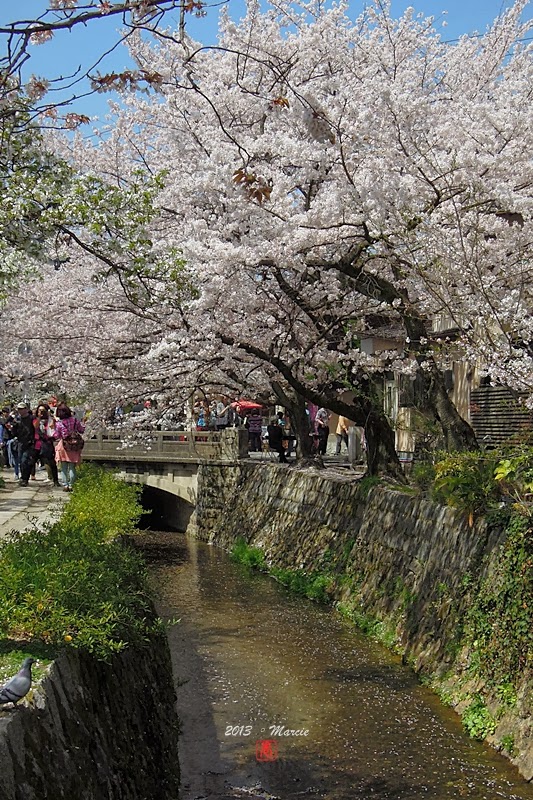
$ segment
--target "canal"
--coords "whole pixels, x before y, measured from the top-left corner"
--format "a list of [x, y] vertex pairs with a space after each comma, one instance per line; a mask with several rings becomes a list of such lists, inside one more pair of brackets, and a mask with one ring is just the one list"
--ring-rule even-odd
[[334, 611], [292, 595], [271, 579], [232, 563], [226, 553], [176, 533], [145, 532], [140, 540], [158, 596], [159, 612], [165, 620], [181, 620], [168, 628], [182, 730], [180, 749], [183, 789], [181, 800], [233, 800], [237, 798], [294, 800], [308, 797], [320, 800], [419, 800], [423, 798], [487, 800], [533, 800], [533, 789], [504, 758], [487, 746], [466, 737], [457, 716], [416, 680], [414, 674], [394, 655], [362, 635]]

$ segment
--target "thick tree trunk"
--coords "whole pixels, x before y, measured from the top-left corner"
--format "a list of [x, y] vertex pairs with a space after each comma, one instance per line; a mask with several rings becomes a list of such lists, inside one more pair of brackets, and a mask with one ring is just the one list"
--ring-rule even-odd
[[428, 345], [421, 351], [419, 342], [432, 338], [428, 332], [429, 324], [427, 320], [409, 317], [405, 319], [406, 327], [412, 344], [418, 344], [418, 350], [414, 349], [413, 354], [419, 365], [418, 374], [421, 378], [423, 383], [424, 405], [424, 412], [432, 417], [437, 423], [441, 429], [446, 450], [457, 450], [474, 449], [478, 447], [474, 431], [467, 421], [462, 418], [450, 398], [444, 382], [444, 373], [434, 361]]
[[[311, 402], [326, 407], [331, 411], [345, 416], [364, 429], [366, 445], [367, 474], [388, 476], [399, 482], [406, 483], [405, 477], [395, 449], [395, 435], [386, 417], [380, 407], [379, 392], [369, 383], [363, 392], [351, 401], [343, 401], [332, 398], [326, 398], [313, 392], [309, 393], [308, 398]], [[310, 424], [306, 409], [306, 397], [295, 391], [289, 391], [274, 381], [272, 387], [278, 399], [288, 410], [300, 445], [299, 462], [319, 465], [321, 461], [312, 455], [311, 447]]]
[[445, 443], [446, 449], [450, 451], [456, 450], [478, 449], [475, 433], [472, 428], [460, 415], [450, 399], [444, 383], [444, 375], [435, 365], [431, 374], [430, 384], [428, 388], [428, 398], [436, 419], [441, 427]]
[[364, 426], [366, 445], [367, 475], [388, 475], [398, 481], [405, 483], [406, 480], [395, 449], [395, 435], [385, 416], [376, 409], [369, 408]]
[[297, 439], [298, 445], [298, 460], [307, 460], [312, 458], [312, 441], [309, 416], [307, 410], [306, 399], [301, 395], [296, 392], [290, 392], [283, 389], [279, 383], [274, 381], [272, 385], [275, 394], [279, 401], [287, 410], [289, 414], [293, 431]]

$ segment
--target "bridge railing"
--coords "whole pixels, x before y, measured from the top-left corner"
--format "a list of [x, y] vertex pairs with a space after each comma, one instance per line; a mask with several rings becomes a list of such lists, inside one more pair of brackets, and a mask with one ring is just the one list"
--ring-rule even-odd
[[87, 439], [83, 452], [84, 458], [89, 460], [116, 461], [172, 462], [227, 461], [248, 457], [248, 430], [230, 428], [219, 432], [173, 431], [147, 431], [141, 439], [134, 439], [129, 431], [107, 430]]

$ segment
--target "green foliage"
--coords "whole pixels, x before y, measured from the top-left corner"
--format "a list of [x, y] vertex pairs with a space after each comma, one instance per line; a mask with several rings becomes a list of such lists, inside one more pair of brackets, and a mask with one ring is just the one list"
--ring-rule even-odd
[[512, 757], [516, 754], [516, 751], [514, 735], [511, 733], [503, 736], [500, 742], [501, 748], [506, 752]]
[[533, 530], [530, 520], [515, 512], [508, 526], [506, 538], [492, 562], [491, 569], [480, 585], [472, 600], [465, 623], [465, 641], [471, 649], [472, 671], [510, 698], [525, 668], [533, 664]]
[[[263, 552], [258, 548], [250, 547], [243, 538], [239, 537], [231, 549], [230, 556], [233, 560], [249, 567], [267, 571], [276, 580], [293, 592], [319, 602], [330, 602], [330, 596], [329, 591], [333, 583], [334, 578], [327, 574], [317, 571], [308, 574], [301, 570], [284, 569], [272, 567], [268, 568], [265, 562]], [[328, 553], [325, 558], [328, 560]]]
[[141, 512], [134, 489], [115, 480], [111, 474], [92, 468], [85, 468], [73, 492], [72, 501], [59, 522], [47, 528], [12, 534], [10, 539], [0, 544], [0, 632], [4, 638], [24, 642], [39, 642], [54, 648], [69, 646], [86, 649], [102, 660], [132, 644], [141, 644], [161, 627], [154, 617], [147, 589], [145, 565], [140, 555], [113, 536], [130, 531]]
[[450, 454], [435, 465], [435, 480], [433, 486], [433, 496], [436, 501], [453, 506], [466, 512], [472, 521], [475, 515], [482, 513], [499, 500], [500, 494], [494, 476], [494, 471], [498, 460], [496, 454], [490, 455], [485, 452], [463, 452]]
[[471, 703], [462, 714], [462, 723], [465, 729], [471, 737], [478, 740], [482, 740], [493, 733], [496, 728], [496, 721], [492, 716], [487, 708], [483, 699], [479, 693], [476, 693]]
[[516, 690], [512, 683], [507, 682], [497, 686], [496, 693], [504, 708], [516, 708], [517, 698]]
[[434, 463], [424, 462], [415, 464], [411, 473], [411, 480], [421, 491], [430, 491], [435, 501], [456, 507], [466, 512], [472, 522], [476, 515], [485, 514], [490, 525], [504, 525], [508, 522], [511, 502], [520, 513], [527, 516], [532, 516], [533, 478], [533, 447], [526, 442], [488, 452], [441, 453]]
[[78, 529], [85, 527], [90, 528], [90, 535], [94, 538], [97, 529], [101, 530], [104, 539], [111, 539], [120, 534], [127, 534], [134, 531], [143, 511], [138, 501], [141, 487], [114, 479], [110, 473], [92, 464], [84, 464], [79, 468], [78, 475], [70, 500], [63, 513], [61, 525]]
[[504, 458], [500, 460], [495, 469], [495, 479], [498, 483], [503, 494], [513, 500], [518, 505], [518, 510], [527, 515], [531, 515], [531, 501], [533, 497], [533, 446], [523, 445], [518, 447]]
[[367, 497], [371, 489], [375, 486], [381, 484], [381, 478], [378, 476], [366, 475], [358, 482], [358, 486], [360, 494], [363, 499]]
[[350, 604], [342, 603], [338, 603], [336, 607], [339, 612], [348, 619], [355, 624], [362, 633], [378, 641], [388, 648], [393, 649], [397, 642], [397, 638], [396, 633], [392, 625], [370, 615], [363, 613], [359, 608], [355, 608]]
[[422, 491], [428, 491], [433, 485], [435, 478], [435, 465], [427, 461], [422, 462], [418, 462], [413, 465], [410, 475], [410, 480]]
[[263, 570], [266, 568], [263, 552], [258, 548], [250, 547], [242, 537], [239, 537], [234, 544], [230, 552], [230, 558], [235, 562], [243, 564], [248, 567]]
[[308, 574], [301, 570], [295, 570], [271, 568], [270, 574], [283, 585], [287, 587], [290, 591], [304, 596], [315, 601], [325, 603], [330, 602], [330, 596], [329, 591], [332, 585], [333, 577], [317, 572], [313, 572]]

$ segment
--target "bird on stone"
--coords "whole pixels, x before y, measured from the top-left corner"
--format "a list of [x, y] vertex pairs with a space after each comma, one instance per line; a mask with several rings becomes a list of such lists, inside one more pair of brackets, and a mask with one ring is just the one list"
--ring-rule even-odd
[[31, 666], [36, 660], [32, 658], [26, 658], [23, 663], [21, 668], [17, 674], [8, 680], [6, 684], [0, 689], [0, 705], [10, 702], [15, 706], [30, 690], [32, 679], [31, 670]]

